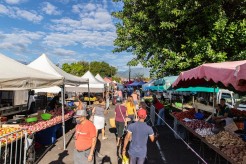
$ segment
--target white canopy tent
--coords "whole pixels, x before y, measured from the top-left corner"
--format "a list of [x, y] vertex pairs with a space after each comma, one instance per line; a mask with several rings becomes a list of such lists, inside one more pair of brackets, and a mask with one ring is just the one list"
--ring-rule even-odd
[[59, 77], [63, 77], [64, 79], [64, 84], [69, 85], [87, 84], [88, 84], [88, 79], [84, 78], [81, 78], [70, 74], [64, 71], [51, 62], [49, 58], [44, 54], [41, 55], [41, 56], [32, 62], [28, 65], [30, 67], [44, 72], [48, 72], [48, 73]]
[[82, 92], [86, 92], [103, 93], [105, 90], [105, 82], [102, 81], [102, 82], [95, 78], [90, 71], [88, 71], [81, 77], [84, 78], [89, 79], [89, 87], [88, 89], [88, 85], [83, 85], [85, 84], [80, 85], [77, 87], [67, 87], [66, 91], [71, 91]]
[[53, 86], [57, 85], [61, 85], [63, 81], [63, 77], [59, 77], [46, 73], [30, 68], [25, 65], [18, 62], [1, 54], [0, 55], [0, 89], [3, 90], [20, 90], [27, 89], [40, 88]]
[[100, 74], [97, 74], [95, 77], [96, 79], [105, 84], [106, 84], [106, 83], [102, 77], [101, 78]]
[[[64, 89], [65, 85], [73, 85], [77, 86], [81, 84], [88, 84], [88, 79], [75, 76], [65, 72], [50, 61], [48, 57], [44, 54], [41, 55], [41, 56], [32, 62], [28, 65], [31, 69], [32, 68], [45, 72], [49, 72], [49, 73], [58, 77], [62, 77], [63, 78], [63, 82], [61, 87], [62, 103], [62, 125], [63, 129], [64, 147], [64, 151], [66, 148], [65, 129], [64, 110], [64, 100], [65, 96], [64, 93]], [[54, 87], [52, 87], [51, 90], [54, 90]], [[46, 89], [47, 91], [47, 88]]]

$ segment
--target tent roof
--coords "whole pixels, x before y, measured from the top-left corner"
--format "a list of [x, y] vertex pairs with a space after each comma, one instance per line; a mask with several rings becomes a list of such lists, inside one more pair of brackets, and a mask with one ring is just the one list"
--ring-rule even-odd
[[106, 77], [104, 77], [104, 81], [107, 83], [111, 83], [112, 81], [110, 78]]
[[241, 61], [224, 62], [218, 63], [214, 63], [202, 64], [202, 65], [187, 71], [181, 72], [177, 80], [173, 83], [173, 87], [180, 87], [201, 86], [209, 86], [217, 84], [221, 85], [224, 87], [228, 87], [233, 86], [234, 89], [240, 91], [246, 91], [246, 85], [242, 86], [239, 86], [236, 78], [237, 70], [238, 67], [246, 63], [246, 59]]
[[205, 87], [191, 87], [187, 88], [179, 88], [174, 91], [183, 92], [210, 92], [211, 93], [216, 92], [216, 94], [219, 90], [219, 88], [215, 88]]
[[25, 65], [18, 62], [1, 54], [0, 55], [0, 88], [3, 89], [13, 90], [24, 89], [29, 89], [46, 87], [63, 84], [62, 83], [62, 78], [49, 74], [30, 68]]
[[106, 83], [102, 77], [101, 78], [100, 74], [97, 74], [95, 77], [96, 79], [103, 83]]
[[58, 77], [63, 77], [64, 79], [64, 83], [66, 84], [73, 85], [84, 84], [88, 83], [88, 79], [78, 77], [65, 72], [66, 71], [64, 71], [51, 62], [49, 58], [44, 54], [41, 55], [41, 56], [29, 64], [28, 66], [35, 69], [45, 72], [47, 72]]
[[81, 77], [84, 78], [89, 79], [89, 84], [105, 84], [105, 83], [100, 81], [94, 77], [90, 71], [88, 71]]

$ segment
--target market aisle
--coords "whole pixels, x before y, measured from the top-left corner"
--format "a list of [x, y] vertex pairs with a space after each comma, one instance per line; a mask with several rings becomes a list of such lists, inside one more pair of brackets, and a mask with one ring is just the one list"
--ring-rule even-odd
[[[55, 144], [44, 156], [38, 163], [41, 164], [73, 164], [73, 157], [74, 141], [73, 137], [74, 131], [74, 129], [73, 129], [67, 133], [66, 134], [66, 140], [68, 145], [66, 151], [63, 150], [63, 139], [62, 137], [58, 139], [58, 140]], [[118, 163], [116, 153], [116, 138], [114, 132], [110, 127], [109, 120], [110, 117], [114, 116], [114, 106], [110, 106], [110, 108], [109, 112], [106, 116], [106, 134], [108, 138], [108, 139], [102, 141], [101, 136], [101, 134], [99, 134], [99, 139], [98, 144], [100, 148], [100, 152], [104, 157], [105, 158], [100, 158], [96, 157], [97, 159], [101, 161], [103, 160], [105, 164], [108, 163], [116, 164]]]

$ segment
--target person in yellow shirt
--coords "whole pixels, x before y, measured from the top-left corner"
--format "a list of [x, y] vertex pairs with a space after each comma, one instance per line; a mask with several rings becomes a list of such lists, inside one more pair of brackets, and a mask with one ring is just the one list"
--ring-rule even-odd
[[131, 123], [135, 121], [133, 120], [137, 118], [136, 108], [134, 103], [133, 98], [132, 96], [129, 96], [126, 103], [127, 113], [128, 118], [129, 118], [132, 120], [128, 122]]

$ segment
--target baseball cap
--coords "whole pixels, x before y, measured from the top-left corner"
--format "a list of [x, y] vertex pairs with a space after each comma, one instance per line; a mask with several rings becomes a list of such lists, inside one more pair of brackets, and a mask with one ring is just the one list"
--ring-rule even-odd
[[74, 118], [82, 117], [86, 117], [88, 115], [86, 111], [87, 110], [77, 110], [75, 116], [74, 114]]
[[139, 110], [138, 110], [137, 114], [139, 118], [143, 118], [141, 119], [146, 118], [147, 114], [146, 110], [145, 109], [141, 109]]

